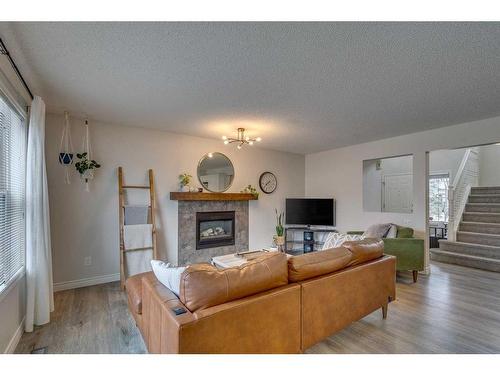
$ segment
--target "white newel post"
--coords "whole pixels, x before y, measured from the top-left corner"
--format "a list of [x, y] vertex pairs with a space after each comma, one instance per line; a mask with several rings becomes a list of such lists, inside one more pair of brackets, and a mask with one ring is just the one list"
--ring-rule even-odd
[[448, 223], [448, 240], [451, 241], [455, 241], [456, 236], [455, 229], [455, 222], [454, 201], [454, 186], [449, 185], [448, 190]]

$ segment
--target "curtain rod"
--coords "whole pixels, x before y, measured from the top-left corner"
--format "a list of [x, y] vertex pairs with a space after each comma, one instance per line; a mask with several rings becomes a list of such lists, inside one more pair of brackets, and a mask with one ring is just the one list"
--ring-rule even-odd
[[31, 99], [35, 99], [30, 89], [18, 68], [6, 47], [1, 38], [0, 39], [0, 53], [1, 55], [5, 55], [8, 59], [16, 74], [29, 94], [31, 98]]

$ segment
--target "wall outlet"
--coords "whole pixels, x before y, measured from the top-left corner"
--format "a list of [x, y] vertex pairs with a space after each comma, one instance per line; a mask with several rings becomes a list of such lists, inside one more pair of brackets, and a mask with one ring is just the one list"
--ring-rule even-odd
[[92, 260], [91, 256], [86, 256], [88, 257], [84, 257], [84, 266], [90, 266], [92, 264]]

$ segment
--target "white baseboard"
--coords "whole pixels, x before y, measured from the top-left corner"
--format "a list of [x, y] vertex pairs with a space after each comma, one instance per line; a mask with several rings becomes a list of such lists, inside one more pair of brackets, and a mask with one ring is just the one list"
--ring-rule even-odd
[[116, 281], [120, 280], [120, 273], [115, 273], [117, 274], [112, 274], [99, 276], [88, 278], [81, 279], [62, 282], [58, 283], [54, 283], [53, 287], [55, 292], [60, 291], [78, 288], [107, 283]]
[[6, 348], [4, 352], [4, 354], [13, 354], [19, 342], [24, 331], [25, 325], [25, 317], [24, 317], [15, 332]]

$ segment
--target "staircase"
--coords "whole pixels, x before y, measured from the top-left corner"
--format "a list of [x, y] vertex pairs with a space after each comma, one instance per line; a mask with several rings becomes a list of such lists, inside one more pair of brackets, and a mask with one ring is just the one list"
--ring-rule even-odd
[[456, 241], [439, 240], [440, 248], [430, 250], [432, 260], [487, 270], [496, 272], [500, 272], [500, 187], [472, 187], [460, 222], [456, 234]]

